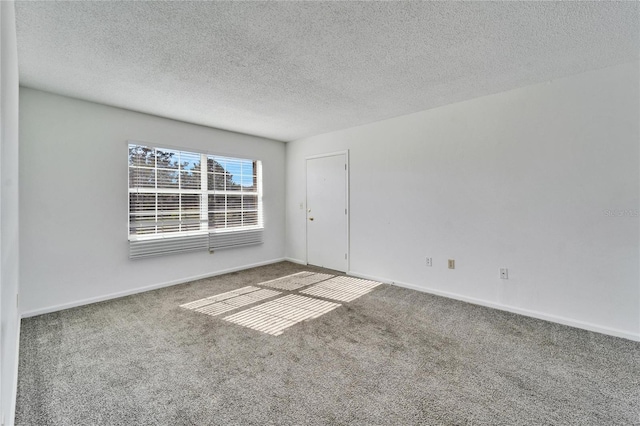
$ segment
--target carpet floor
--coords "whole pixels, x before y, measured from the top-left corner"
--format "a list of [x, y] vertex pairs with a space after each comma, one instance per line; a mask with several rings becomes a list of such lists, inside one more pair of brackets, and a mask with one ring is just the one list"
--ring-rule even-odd
[[179, 307], [193, 301], [302, 271], [331, 272], [284, 262], [22, 320], [16, 425], [472, 425], [640, 425], [640, 343], [616, 338], [383, 284], [370, 292], [319, 317], [293, 325], [277, 337], [224, 321], [224, 315], [212, 316]]

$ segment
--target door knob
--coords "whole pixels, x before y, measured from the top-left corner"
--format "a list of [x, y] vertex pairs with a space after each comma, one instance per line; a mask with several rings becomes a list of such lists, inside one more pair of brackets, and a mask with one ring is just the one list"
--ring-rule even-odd
[[310, 217], [309, 220], [312, 221], [315, 219], [312, 217]]

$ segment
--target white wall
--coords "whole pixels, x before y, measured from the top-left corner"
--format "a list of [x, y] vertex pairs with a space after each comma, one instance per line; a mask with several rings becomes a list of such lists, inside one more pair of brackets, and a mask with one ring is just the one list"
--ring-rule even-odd
[[[184, 281], [193, 278], [275, 261], [284, 257], [284, 175], [285, 147], [283, 143], [175, 121], [51, 94], [26, 88], [20, 88], [20, 123], [21, 293], [21, 307], [25, 316], [75, 305], [116, 295], [140, 291], [157, 285]], [[258, 159], [263, 162], [265, 232], [263, 245], [218, 251], [213, 254], [198, 252], [132, 261], [128, 259], [127, 224], [127, 139]]]
[[[635, 339], [640, 337], [639, 217], [639, 65], [634, 62], [379, 122], [287, 143], [287, 257], [305, 261], [305, 211], [298, 206], [305, 200], [305, 156], [350, 149], [351, 230], [350, 265], [351, 273], [619, 336]], [[509, 280], [499, 280], [498, 268], [509, 267]], [[447, 258], [456, 259], [456, 270], [447, 270]], [[623, 217], [608, 217], [607, 212], [623, 211]], [[433, 257], [434, 267], [425, 267], [425, 257]]]
[[20, 322], [17, 303], [19, 268], [19, 260], [18, 169], [18, 69], [14, 4], [14, 2], [0, 2], [0, 161], [0, 422], [7, 425], [13, 424], [17, 378], [19, 335]]

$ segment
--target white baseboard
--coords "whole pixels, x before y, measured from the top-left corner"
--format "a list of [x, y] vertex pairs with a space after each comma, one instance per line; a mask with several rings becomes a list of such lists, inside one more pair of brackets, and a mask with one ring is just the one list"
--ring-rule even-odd
[[627, 339], [634, 341], [640, 341], [640, 334], [602, 326], [582, 321], [526, 309], [501, 304], [458, 294], [396, 281], [391, 279], [378, 277], [360, 273], [353, 271], [349, 271], [347, 275], [376, 281], [431, 294], [487, 307], [505, 311], [552, 322], [599, 333]]
[[25, 318], [55, 312], [71, 308], [118, 298], [157, 289], [185, 283], [198, 280], [261, 266], [267, 265], [284, 261], [284, 257], [267, 261], [236, 267], [196, 276], [187, 277], [162, 283], [156, 284], [123, 291], [85, 299], [34, 310], [22, 312], [20, 317]]
[[286, 257], [285, 258], [284, 260], [290, 262], [307, 266], [307, 262], [303, 260], [298, 259], [294, 258]]

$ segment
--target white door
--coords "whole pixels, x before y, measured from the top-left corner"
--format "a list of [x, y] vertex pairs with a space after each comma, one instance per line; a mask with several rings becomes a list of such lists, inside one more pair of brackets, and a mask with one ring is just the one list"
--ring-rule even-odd
[[348, 188], [347, 153], [325, 155], [307, 159], [307, 263], [340, 271], [348, 272]]

